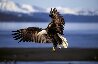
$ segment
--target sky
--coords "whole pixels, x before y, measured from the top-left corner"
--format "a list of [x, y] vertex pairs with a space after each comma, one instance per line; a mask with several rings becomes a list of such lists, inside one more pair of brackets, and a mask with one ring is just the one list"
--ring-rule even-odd
[[11, 0], [17, 3], [24, 4], [28, 4], [41, 7], [43, 8], [52, 7], [61, 7], [74, 8], [78, 8], [82, 9], [80, 8], [87, 9], [98, 9], [98, 0]]

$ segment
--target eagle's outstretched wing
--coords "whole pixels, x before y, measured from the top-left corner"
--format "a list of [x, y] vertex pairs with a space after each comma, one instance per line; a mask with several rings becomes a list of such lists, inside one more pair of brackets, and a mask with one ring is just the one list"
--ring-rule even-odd
[[47, 34], [46, 31], [41, 28], [35, 27], [31, 27], [24, 29], [20, 29], [16, 31], [11, 31], [14, 33], [12, 34], [14, 39], [17, 40], [19, 40], [19, 42], [23, 41], [24, 42], [31, 42], [44, 43], [51, 43], [51, 39], [50, 38]]
[[48, 25], [48, 29], [52, 29], [50, 28], [55, 29], [56, 32], [63, 35], [63, 33], [65, 22], [63, 16], [60, 15], [56, 8], [55, 7], [52, 11], [52, 7], [49, 15], [50, 16], [52, 20], [50, 24]]

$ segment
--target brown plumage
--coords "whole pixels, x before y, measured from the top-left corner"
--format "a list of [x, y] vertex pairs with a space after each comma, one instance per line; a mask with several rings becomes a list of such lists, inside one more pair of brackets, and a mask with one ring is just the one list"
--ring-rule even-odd
[[38, 33], [44, 29], [36, 27], [35, 27], [29, 27], [25, 29], [20, 29], [16, 31], [11, 31], [15, 33], [11, 34], [15, 36], [13, 37], [15, 40], [19, 40], [19, 42], [23, 41], [24, 42], [32, 42], [43, 43], [47, 43], [51, 42], [51, 38], [50, 40], [48, 36], [46, 35], [48, 34], [38, 35]]
[[58, 46], [56, 45], [59, 45], [63, 43], [64, 37], [61, 35], [63, 35], [64, 25], [65, 24], [63, 16], [60, 15], [56, 8], [55, 7], [52, 11], [52, 7], [49, 15], [50, 16], [52, 20], [47, 27], [48, 28], [43, 29], [38, 27], [29, 27], [25, 29], [20, 29], [15, 31], [11, 31], [14, 33], [11, 35], [15, 35], [12, 37], [16, 40], [19, 40], [19, 42], [28, 42], [43, 43], [53, 43], [53, 46], [56, 47]]

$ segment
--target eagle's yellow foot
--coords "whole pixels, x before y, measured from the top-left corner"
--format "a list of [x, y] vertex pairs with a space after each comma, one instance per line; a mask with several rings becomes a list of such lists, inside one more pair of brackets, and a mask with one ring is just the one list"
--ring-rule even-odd
[[53, 46], [52, 50], [55, 51], [55, 48]]

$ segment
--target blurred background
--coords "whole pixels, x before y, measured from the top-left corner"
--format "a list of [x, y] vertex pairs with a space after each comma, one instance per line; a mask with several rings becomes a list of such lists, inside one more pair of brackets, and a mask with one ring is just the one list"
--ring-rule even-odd
[[98, 0], [40, 0], [42, 1], [38, 0], [0, 0], [0, 48], [48, 48], [52, 47], [52, 44], [44, 44], [34, 43], [30, 42], [30, 43], [25, 42], [21, 42], [19, 43], [12, 38], [12, 33], [11, 31], [23, 28], [32, 27], [37, 27], [46, 28], [49, 23], [50, 21], [51, 23], [51, 18], [50, 20], [49, 15], [50, 8], [57, 8], [57, 9], [64, 18], [65, 20], [64, 37], [68, 38], [67, 39], [69, 44], [68, 48], [98, 48], [98, 6]]

